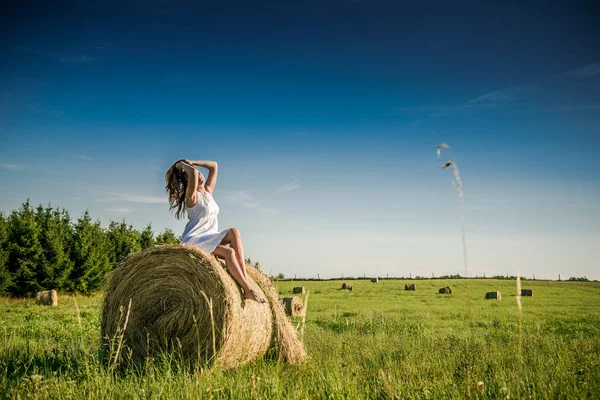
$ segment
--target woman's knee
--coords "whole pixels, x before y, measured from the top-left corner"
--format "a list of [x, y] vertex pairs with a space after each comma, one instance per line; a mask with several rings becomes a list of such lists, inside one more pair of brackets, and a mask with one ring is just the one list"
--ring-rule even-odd
[[234, 259], [236, 257], [236, 253], [234, 249], [228, 246], [222, 245], [221, 245], [212, 253], [214, 254], [218, 257], [228, 260]]
[[236, 255], [235, 249], [234, 249], [231, 247], [226, 247], [225, 251], [224, 249], [227, 258], [233, 259], [237, 256]]
[[230, 228], [229, 231], [231, 235], [235, 238], [241, 238], [241, 236], [240, 232], [238, 228]]

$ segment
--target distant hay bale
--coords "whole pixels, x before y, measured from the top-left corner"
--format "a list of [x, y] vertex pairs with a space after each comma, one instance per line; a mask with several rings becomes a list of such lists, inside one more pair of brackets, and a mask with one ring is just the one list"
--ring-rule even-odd
[[302, 317], [304, 309], [302, 301], [298, 296], [294, 296], [292, 297], [285, 297], [280, 299], [283, 306], [287, 315], [296, 317], [301, 315]]
[[486, 299], [494, 299], [501, 300], [501, 293], [498, 291], [493, 291], [495, 292], [490, 292], [486, 293], [485, 298]]
[[293, 293], [296, 294], [302, 294], [306, 293], [306, 291], [305, 287], [294, 287], [293, 289]]
[[342, 289], [347, 289], [347, 283], [343, 283], [342, 285]]
[[450, 287], [443, 287], [445, 288], [440, 288], [439, 291], [440, 294], [452, 294], [452, 291]]
[[152, 247], [129, 256], [109, 275], [102, 307], [101, 336], [105, 350], [115, 364], [119, 355], [127, 361], [142, 363], [149, 357], [156, 357], [163, 353], [175, 355], [175, 359], [201, 363], [210, 362], [225, 368], [231, 368], [263, 357], [268, 353], [292, 364], [299, 364], [305, 361], [306, 355], [304, 348], [278, 300], [277, 292], [267, 277], [248, 263], [246, 267], [248, 277], [257, 289], [264, 292], [268, 302], [262, 304], [249, 300], [244, 300], [241, 290], [223, 266], [213, 257], [191, 246], [178, 244]]
[[378, 283], [378, 278], [371, 278], [371, 282], [374, 283]]
[[53, 289], [51, 290], [37, 292], [35, 302], [35, 304], [44, 305], [57, 306], [58, 304], [58, 296], [56, 290]]
[[348, 283], [346, 284], [345, 285], [345, 289], [349, 290], [350, 291], [354, 290], [353, 289], [353, 287], [352, 283]]
[[533, 290], [531, 289], [521, 289], [521, 296], [533, 296]]
[[409, 290], [414, 291], [416, 290], [416, 286], [413, 282], [413, 284], [405, 284], [405, 290]]

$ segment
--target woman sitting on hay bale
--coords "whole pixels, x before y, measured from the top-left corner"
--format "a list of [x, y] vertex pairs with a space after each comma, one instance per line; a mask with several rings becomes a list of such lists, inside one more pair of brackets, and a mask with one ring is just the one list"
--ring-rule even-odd
[[[189, 220], [182, 236], [182, 243], [194, 246], [207, 253], [212, 254], [225, 260], [228, 271], [244, 291], [244, 298], [264, 303], [266, 300], [250, 285], [246, 274], [243, 248], [239, 230], [235, 228], [222, 231], [218, 231], [218, 218], [219, 208], [212, 195], [217, 180], [218, 166], [215, 161], [192, 161], [181, 159], [174, 163], [165, 173], [166, 189], [169, 194], [170, 211], [175, 209], [175, 215], [179, 220], [186, 212]], [[207, 179], [195, 168], [197, 166], [207, 168], [209, 172]]]

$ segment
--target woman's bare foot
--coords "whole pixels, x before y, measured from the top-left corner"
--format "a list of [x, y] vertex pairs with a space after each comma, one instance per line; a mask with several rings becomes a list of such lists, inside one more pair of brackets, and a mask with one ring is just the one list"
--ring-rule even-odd
[[255, 290], [251, 288], [249, 290], [244, 292], [244, 295], [245, 299], [253, 300], [259, 303], [265, 303], [266, 299], [262, 296]]

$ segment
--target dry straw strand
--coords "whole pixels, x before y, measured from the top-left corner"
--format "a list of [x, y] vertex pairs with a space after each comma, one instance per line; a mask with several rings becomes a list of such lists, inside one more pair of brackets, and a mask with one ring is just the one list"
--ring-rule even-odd
[[[210, 320], [211, 324], [211, 330], [212, 344], [213, 354], [216, 354], [216, 338], [215, 331], [214, 318], [213, 305], [212, 298], [210, 299], [207, 297], [204, 291], [200, 292], [206, 301], [209, 307]], [[197, 325], [197, 321], [195, 321], [196, 323]]]
[[300, 334], [301, 338], [304, 338], [304, 333], [306, 318], [308, 302], [309, 294], [310, 296], [310, 291], [308, 291], [304, 300], [304, 309], [302, 321], [302, 325]]
[[129, 319], [131, 308], [132, 299], [130, 297], [126, 316], [123, 328], [119, 337], [119, 341], [113, 364], [115, 366], [118, 362], [119, 357], [123, 343], [125, 333], [127, 329], [127, 326]]

